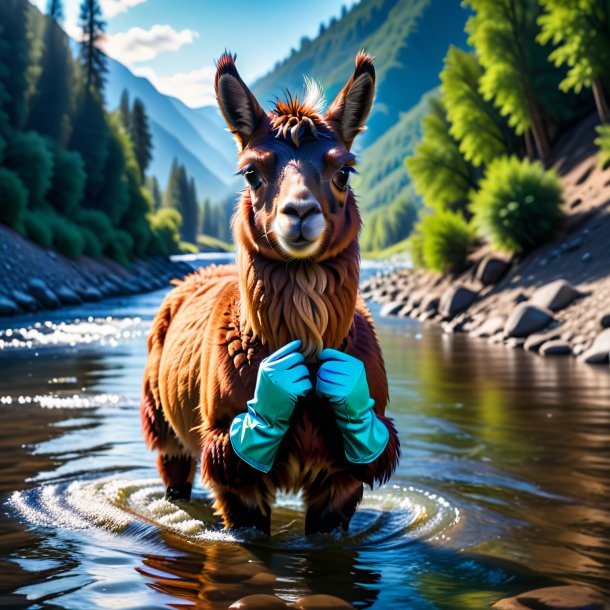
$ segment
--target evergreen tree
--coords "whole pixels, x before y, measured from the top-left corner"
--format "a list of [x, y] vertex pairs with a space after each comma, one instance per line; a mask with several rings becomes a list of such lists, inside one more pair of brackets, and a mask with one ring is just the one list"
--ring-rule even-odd
[[147, 176], [145, 181], [145, 185], [152, 197], [152, 202], [153, 210], [159, 210], [162, 206], [162, 196], [158, 182], [157, 178], [154, 176]]
[[107, 69], [106, 62], [107, 58], [98, 45], [104, 34], [106, 26], [98, 0], [83, 0], [80, 9], [79, 22], [83, 37], [80, 49], [80, 57], [86, 77], [86, 88], [94, 90], [100, 97], [102, 96]]
[[542, 30], [538, 37], [538, 41], [543, 44], [552, 43], [558, 46], [550, 53], [549, 58], [558, 67], [566, 65], [570, 68], [560, 85], [562, 90], [579, 92], [584, 88], [592, 87], [599, 116], [603, 123], [610, 121], [607, 93], [604, 87], [610, 77], [610, 6], [607, 0], [589, 0], [585, 2], [560, 0], [540, 0], [545, 12], [538, 20]]
[[202, 209], [202, 217], [201, 230], [202, 234], [210, 236], [213, 235], [212, 230], [213, 232], [214, 220], [212, 206], [209, 198], [205, 198], [203, 202]]
[[199, 214], [195, 180], [191, 177], [188, 183], [188, 190], [183, 213], [184, 223], [183, 227], [184, 231], [184, 239], [192, 243], [196, 243], [199, 224], [198, 219]]
[[538, 4], [531, 0], [465, 0], [476, 13], [468, 19], [466, 29], [469, 34], [469, 42], [474, 48], [484, 71], [480, 80], [482, 93], [487, 101], [491, 99], [519, 135], [531, 131], [539, 157], [546, 163], [549, 152], [549, 140], [545, 122], [545, 112], [561, 112], [564, 102], [559, 99], [557, 86], [562, 77], [547, 60], [548, 51], [535, 42], [540, 30], [537, 21], [540, 11]]
[[178, 190], [179, 166], [176, 158], [174, 158], [171, 165], [166, 188], [163, 197], [163, 207], [179, 210], [179, 194]]
[[142, 179], [152, 159], [152, 137], [150, 131], [147, 117], [144, 106], [140, 99], [136, 98], [134, 102], [132, 111], [130, 116], [129, 129], [135, 156], [139, 166]]
[[131, 114], [129, 98], [129, 94], [126, 88], [122, 92], [120, 100], [120, 113], [124, 128], [128, 133], [130, 130], [131, 118]]
[[459, 144], [460, 150], [466, 160], [475, 166], [486, 165], [497, 156], [515, 152], [518, 145], [515, 133], [500, 115], [491, 102], [485, 100], [481, 94], [479, 87], [482, 70], [475, 56], [451, 45], [445, 60], [445, 65], [441, 73], [443, 99], [447, 112], [447, 118], [451, 124], [450, 134]]
[[62, 21], [64, 17], [63, 8], [61, 0], [49, 0], [47, 7], [47, 13], [50, 19], [56, 23], [58, 23]]

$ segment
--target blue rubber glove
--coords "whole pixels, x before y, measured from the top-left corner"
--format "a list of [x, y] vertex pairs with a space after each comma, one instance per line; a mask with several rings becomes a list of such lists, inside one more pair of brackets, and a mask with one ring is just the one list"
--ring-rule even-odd
[[233, 419], [230, 430], [230, 439], [235, 453], [243, 460], [253, 467], [267, 473], [273, 464], [283, 437], [288, 429], [289, 421], [298, 398], [306, 395], [312, 388], [308, 370], [304, 363], [304, 356], [298, 351], [301, 346], [301, 340], [296, 340], [284, 346], [263, 360], [260, 365], [253, 399], [247, 402], [248, 411], [238, 415]]
[[335, 412], [335, 417], [343, 436], [346, 457], [350, 462], [362, 464], [372, 462], [383, 452], [389, 440], [389, 432], [385, 425], [378, 418], [373, 410], [374, 400], [370, 397], [365, 368], [361, 361], [345, 353], [332, 349], [325, 349], [318, 355], [321, 365], [318, 371], [316, 391], [318, 395], [329, 400]]

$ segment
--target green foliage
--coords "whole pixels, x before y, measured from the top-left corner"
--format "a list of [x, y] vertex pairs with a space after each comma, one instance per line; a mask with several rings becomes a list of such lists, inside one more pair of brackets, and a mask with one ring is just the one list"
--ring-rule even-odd
[[46, 248], [50, 248], [53, 244], [53, 232], [47, 216], [42, 213], [37, 213], [26, 210], [23, 220], [23, 224], [27, 237], [36, 243]]
[[20, 228], [23, 216], [26, 208], [28, 197], [28, 192], [18, 175], [6, 168], [0, 166], [0, 221], [9, 225], [15, 228]]
[[599, 135], [595, 140], [595, 144], [600, 148], [599, 157], [600, 163], [603, 168], [607, 168], [610, 164], [610, 125], [603, 125], [596, 128]]
[[437, 98], [430, 101], [430, 112], [423, 120], [423, 137], [421, 142], [416, 148], [413, 156], [407, 159], [406, 164], [416, 191], [423, 197], [426, 206], [439, 209], [464, 209], [469, 191], [477, 186], [476, 176], [472, 167], [466, 162], [459, 149], [458, 144], [450, 134], [450, 125], [447, 119], [445, 108], [441, 100]]
[[120, 229], [116, 229], [110, 242], [106, 248], [106, 254], [111, 258], [115, 260], [124, 266], [129, 267], [131, 263], [129, 256], [133, 249], [134, 243], [133, 238], [125, 231]]
[[66, 214], [72, 214], [78, 209], [84, 194], [86, 177], [83, 160], [78, 152], [64, 150], [56, 148], [53, 153], [53, 173], [50, 188], [46, 198], [56, 211]]
[[90, 229], [80, 225], [79, 228], [84, 240], [84, 247], [83, 254], [95, 259], [99, 259], [102, 255], [104, 249], [97, 235]]
[[[196, 191], [193, 178], [189, 179], [185, 167], [174, 160], [171, 168], [164, 200], [164, 205], [175, 209], [179, 211], [182, 217], [183, 221], [180, 232], [182, 240], [195, 243], [199, 224], [198, 219], [199, 214]], [[215, 232], [210, 234], [217, 235]]]
[[80, 49], [80, 58], [86, 78], [86, 91], [92, 90], [99, 96], [102, 94], [105, 82], [105, 77], [107, 70], [106, 57], [99, 46], [103, 38], [106, 25], [98, 0], [82, 0], [79, 17], [79, 25], [82, 30], [82, 39]]
[[510, 252], [521, 252], [529, 250], [549, 239], [561, 216], [562, 191], [561, 184], [555, 172], [551, 170], [545, 171], [540, 163], [514, 157], [496, 159], [488, 168], [479, 190], [472, 198], [471, 209], [473, 213], [473, 223], [480, 235], [489, 240], [496, 248]]
[[[89, 230], [95, 237], [100, 246], [100, 255], [108, 246], [111, 242], [114, 236], [114, 228], [108, 216], [101, 211], [89, 209], [79, 209], [73, 219], [82, 229], [86, 229], [83, 234], [86, 235]], [[95, 243], [92, 250], [97, 252], [97, 247]]]
[[186, 254], [198, 254], [200, 251], [199, 247], [194, 244], [190, 242], [180, 241], [178, 245], [180, 251]]
[[449, 132], [455, 141], [459, 142], [459, 148], [465, 160], [477, 167], [488, 163], [495, 158], [508, 152], [513, 152], [518, 146], [515, 135], [494, 107], [492, 103], [484, 99], [480, 91], [480, 80], [483, 72], [474, 54], [465, 52], [453, 46], [449, 50], [445, 60], [445, 66], [441, 73], [443, 101], [447, 112], [447, 119], [451, 125]]
[[178, 250], [178, 244], [180, 240], [180, 229], [182, 222], [182, 218], [180, 214], [177, 210], [169, 208], [162, 208], [149, 216], [152, 229], [159, 241], [158, 244], [161, 248], [161, 252], [166, 255], [174, 253]]
[[69, 258], [75, 260], [83, 253], [85, 246], [85, 240], [81, 232], [77, 226], [66, 218], [53, 213], [43, 215], [42, 218], [46, 218], [49, 223], [53, 236], [52, 245], [63, 254]]
[[49, 0], [47, 4], [47, 13], [50, 19], [55, 22], [59, 22], [62, 21], [64, 16], [63, 11], [62, 0]]
[[409, 251], [412, 263], [414, 267], [421, 268], [425, 267], [424, 252], [423, 248], [424, 244], [423, 238], [422, 234], [417, 232], [413, 232], [409, 239]]
[[28, 202], [30, 207], [34, 208], [43, 204], [47, 192], [51, 184], [51, 179], [53, 168], [53, 158], [44, 139], [34, 132], [14, 132], [7, 143], [4, 156], [4, 165], [18, 175], [21, 180], [28, 190], [29, 195]]
[[152, 159], [152, 137], [150, 131], [148, 120], [144, 106], [140, 99], [136, 98], [134, 102], [129, 121], [129, 132], [133, 146], [134, 154], [141, 172], [141, 176], [143, 177]]
[[420, 237], [415, 238], [416, 248], [421, 248], [420, 253], [416, 250], [412, 250], [419, 263], [423, 259], [424, 267], [442, 273], [455, 272], [462, 269], [466, 261], [473, 239], [473, 232], [461, 213], [448, 210], [437, 210], [433, 213], [424, 215], [417, 227], [417, 231]]

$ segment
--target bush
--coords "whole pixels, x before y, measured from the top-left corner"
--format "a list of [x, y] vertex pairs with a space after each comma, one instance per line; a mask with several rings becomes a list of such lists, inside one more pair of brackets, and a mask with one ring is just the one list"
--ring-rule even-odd
[[73, 217], [75, 223], [80, 227], [88, 230], [95, 235], [98, 242], [101, 246], [100, 256], [113, 239], [115, 230], [110, 220], [106, 214], [98, 210], [88, 209], [79, 209]]
[[50, 225], [48, 216], [46, 214], [37, 212], [26, 211], [24, 215], [23, 221], [25, 232], [28, 238], [38, 244], [46, 248], [53, 246], [53, 233]]
[[595, 141], [595, 144], [600, 148], [599, 159], [601, 165], [605, 170], [610, 164], [610, 125], [601, 125], [596, 128], [599, 136]]
[[4, 165], [16, 173], [28, 190], [29, 196], [29, 205], [35, 207], [43, 204], [45, 196], [51, 184], [51, 179], [53, 168], [52, 156], [44, 139], [34, 132], [14, 132], [7, 144], [4, 157]]
[[84, 163], [80, 154], [74, 151], [67, 151], [55, 148], [53, 160], [54, 164], [50, 190], [47, 195], [48, 202], [59, 212], [67, 215], [75, 212], [78, 208], [84, 193], [86, 178], [84, 167]]
[[473, 224], [481, 236], [491, 241], [494, 247], [512, 253], [527, 251], [549, 239], [561, 216], [562, 190], [561, 184], [555, 172], [551, 170], [545, 171], [540, 163], [514, 157], [504, 157], [495, 160], [490, 164], [478, 192], [472, 197], [471, 210], [473, 214]]
[[22, 218], [27, 205], [28, 195], [28, 191], [18, 176], [13, 172], [3, 167], [0, 167], [0, 222], [7, 224], [15, 228], [21, 228]]
[[83, 253], [85, 246], [85, 240], [79, 228], [71, 222], [64, 218], [55, 215], [52, 222], [53, 242], [53, 246], [63, 254], [69, 258], [76, 259]]
[[412, 263], [414, 267], [421, 268], [425, 267], [425, 264], [423, 254], [423, 237], [418, 231], [414, 231], [409, 238], [409, 251]]
[[98, 259], [102, 256], [104, 248], [97, 236], [92, 230], [83, 226], [79, 228], [84, 240], [84, 248], [83, 253], [91, 258]]
[[150, 224], [154, 234], [157, 236], [157, 243], [161, 245], [162, 253], [168, 255], [177, 252], [179, 249], [178, 245], [180, 241], [180, 228], [182, 224], [182, 218], [180, 214], [177, 210], [170, 208], [162, 208], [149, 216]]
[[115, 260], [123, 266], [129, 267], [131, 263], [129, 256], [133, 250], [134, 242], [132, 237], [127, 232], [120, 229], [114, 229], [112, 240], [111, 240], [106, 249], [106, 254], [111, 258]]
[[417, 229], [421, 237], [421, 253], [424, 265], [428, 269], [443, 273], [458, 271], [464, 266], [472, 241], [473, 236], [471, 228], [460, 213], [447, 210], [439, 210], [431, 214], [425, 215], [420, 222]]

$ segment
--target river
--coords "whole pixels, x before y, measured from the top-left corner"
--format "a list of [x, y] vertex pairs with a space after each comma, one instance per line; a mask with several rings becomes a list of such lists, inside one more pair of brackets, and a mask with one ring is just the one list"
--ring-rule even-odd
[[253, 593], [272, 593], [290, 602], [306, 594], [325, 593], [343, 598], [358, 608], [484, 609], [500, 598], [555, 583], [583, 583], [610, 593], [610, 376], [606, 367], [588, 367], [568, 358], [547, 359], [460, 335], [449, 336], [410, 320], [376, 318], [390, 382], [390, 410], [400, 434], [404, 457], [390, 485], [367, 492], [347, 534], [302, 536], [304, 516], [298, 496], [280, 496], [270, 538], [252, 533], [225, 532], [212, 513], [208, 491], [197, 486], [193, 502], [172, 505], [164, 501], [153, 454], [146, 451], [141, 435], [138, 407], [141, 377], [146, 357], [146, 333], [164, 291], [45, 314], [1, 321], [0, 331], [0, 608], [226, 608], [232, 601]]

